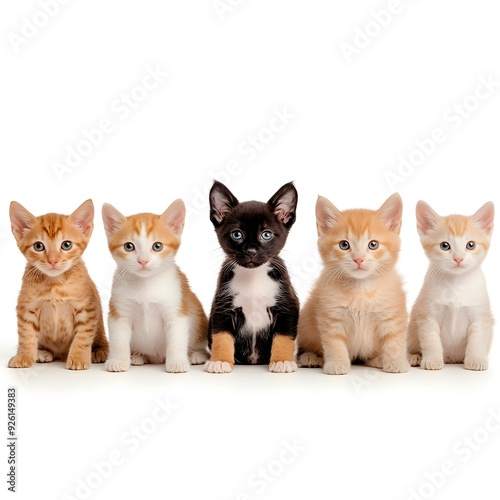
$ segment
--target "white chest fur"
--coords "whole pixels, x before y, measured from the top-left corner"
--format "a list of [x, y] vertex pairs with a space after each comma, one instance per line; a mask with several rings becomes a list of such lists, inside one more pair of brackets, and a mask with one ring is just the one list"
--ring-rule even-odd
[[230, 292], [234, 296], [233, 303], [236, 308], [241, 307], [245, 318], [244, 333], [253, 334], [268, 327], [272, 320], [268, 308], [273, 307], [276, 303], [276, 298], [279, 291], [279, 284], [268, 275], [270, 268], [270, 264], [266, 264], [254, 269], [249, 269], [236, 265], [234, 269], [234, 276], [230, 283]]

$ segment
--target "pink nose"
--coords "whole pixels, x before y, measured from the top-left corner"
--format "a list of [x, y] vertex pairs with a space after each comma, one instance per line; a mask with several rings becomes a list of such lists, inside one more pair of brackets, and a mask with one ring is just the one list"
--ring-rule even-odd
[[362, 258], [356, 258], [352, 259], [358, 264], [359, 267], [363, 261], [364, 263], [364, 259]]
[[53, 268], [55, 267], [58, 262], [58, 260], [48, 260], [48, 262], [52, 267]]
[[141, 260], [137, 261], [143, 266], [141, 267], [145, 267], [149, 262], [149, 260]]
[[463, 258], [454, 258], [454, 261], [458, 264], [456, 265], [460, 265], [460, 264], [463, 260]]

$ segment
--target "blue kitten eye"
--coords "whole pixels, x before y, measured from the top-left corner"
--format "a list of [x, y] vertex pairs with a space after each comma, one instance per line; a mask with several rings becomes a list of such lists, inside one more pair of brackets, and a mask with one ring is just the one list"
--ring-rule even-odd
[[133, 243], [129, 242], [128, 242], [124, 244], [124, 248], [126, 252], [131, 252], [135, 250], [135, 247]]
[[476, 247], [476, 243], [473, 241], [469, 241], [466, 246], [467, 249], [470, 250], [474, 250]]
[[159, 242], [155, 242], [152, 247], [153, 251], [158, 252], [162, 250], [163, 248], [163, 244]]
[[369, 242], [368, 247], [371, 250], [376, 250], [379, 246], [379, 242], [375, 240], [373, 240]]
[[230, 233], [231, 238], [236, 241], [241, 241], [243, 238], [243, 233], [239, 230], [235, 230]]
[[33, 248], [36, 250], [34, 251], [40, 252], [45, 250], [45, 248], [44, 244], [40, 242], [36, 242], [35, 244], [34, 242]]
[[264, 231], [263, 233], [262, 231], [261, 238], [264, 240], [268, 241], [272, 239], [273, 237], [273, 233], [270, 231]]
[[446, 251], [450, 250], [451, 247], [449, 243], [447, 242], [443, 242], [440, 244], [440, 248], [444, 251]]
[[348, 241], [346, 240], [342, 240], [339, 244], [340, 249], [345, 251], [349, 249], [350, 247], [350, 245]]
[[71, 241], [63, 241], [63, 243], [61, 245], [62, 250], [63, 250], [67, 251], [71, 249], [73, 245]]

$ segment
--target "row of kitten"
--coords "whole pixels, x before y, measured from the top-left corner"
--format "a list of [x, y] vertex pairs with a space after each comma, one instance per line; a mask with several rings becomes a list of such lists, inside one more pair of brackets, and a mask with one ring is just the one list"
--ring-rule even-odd
[[298, 195], [293, 183], [284, 184], [267, 203], [253, 201], [239, 202], [226, 186], [216, 180], [210, 192], [210, 217], [226, 258], [222, 266], [208, 322], [201, 304], [175, 262], [185, 218], [184, 203], [176, 199], [162, 215], [144, 213], [126, 217], [108, 203], [103, 206], [102, 214], [110, 252], [117, 263], [108, 314], [109, 345], [106, 337], [99, 294], [81, 258], [93, 230], [94, 206], [89, 199], [69, 216], [50, 213], [37, 218], [18, 203], [11, 202], [10, 213], [13, 234], [27, 261], [17, 308], [19, 345], [17, 353], [9, 362], [9, 367], [18, 368], [56, 359], [66, 360], [67, 369], [88, 369], [91, 362], [105, 362], [107, 371], [124, 372], [132, 365], [164, 362], [167, 372], [187, 372], [191, 364], [205, 364], [205, 370], [212, 373], [231, 372], [235, 364], [268, 364], [271, 372], [294, 372], [298, 363], [304, 367], [322, 367], [327, 374], [346, 374], [355, 360], [393, 373], [406, 372], [410, 365], [439, 370], [446, 363], [464, 363], [465, 369], [486, 370], [493, 331], [493, 322], [485, 282], [480, 266], [488, 250], [493, 229], [494, 207], [489, 201], [471, 217], [456, 215], [441, 217], [424, 202], [417, 203], [417, 228], [430, 266], [408, 323], [405, 293], [395, 267], [400, 249], [402, 199], [395, 193], [377, 210], [359, 209], [340, 211], [324, 197], [319, 197], [316, 206], [318, 245], [324, 268], [301, 312], [285, 263], [279, 255], [295, 220]]

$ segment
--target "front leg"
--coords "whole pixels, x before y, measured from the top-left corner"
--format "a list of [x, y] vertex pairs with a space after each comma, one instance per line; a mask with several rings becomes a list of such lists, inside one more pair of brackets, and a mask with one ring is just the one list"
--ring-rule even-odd
[[131, 360], [131, 353], [130, 344], [132, 333], [131, 322], [126, 317], [120, 317], [114, 309], [110, 307], [110, 312], [108, 320], [109, 336], [109, 355], [108, 359], [105, 363], [105, 369], [110, 372], [122, 372], [127, 371], [130, 366]]
[[347, 374], [350, 370], [350, 358], [348, 348], [347, 332], [346, 332], [341, 319], [334, 317], [326, 317], [324, 318], [318, 318], [318, 322], [324, 355], [324, 360], [323, 369], [326, 374], [331, 374], [340, 375]]
[[8, 365], [11, 368], [26, 368], [32, 366], [37, 359], [38, 348], [37, 350], [38, 342], [37, 336], [39, 331], [39, 321], [38, 317], [35, 313], [29, 312], [30, 308], [18, 308], [17, 322], [18, 326], [18, 345], [17, 354], [10, 359]]
[[444, 362], [443, 349], [440, 334], [440, 327], [436, 320], [429, 318], [426, 321], [421, 323], [418, 328], [418, 335], [422, 352], [421, 368], [428, 370], [439, 370], [443, 368]]
[[492, 329], [493, 323], [491, 316], [489, 314], [485, 321], [474, 321], [470, 324], [467, 336], [467, 342], [464, 363], [464, 368], [469, 370], [482, 371], [488, 369], [488, 355], [492, 340], [493, 328]]
[[88, 313], [86, 308], [74, 315], [74, 330], [75, 332], [73, 340], [70, 346], [66, 362], [67, 369], [74, 370], [85, 370], [90, 367], [92, 355], [92, 346], [98, 326], [98, 322], [97, 311], [94, 310]]
[[171, 319], [164, 318], [165, 325], [169, 325], [166, 328], [166, 360], [165, 367], [167, 372], [172, 373], [181, 373], [189, 371], [190, 365], [188, 356], [189, 342], [189, 318], [186, 316], [181, 316]]
[[294, 358], [295, 356], [295, 339], [293, 336], [279, 333], [276, 333], [273, 338], [272, 342], [269, 371], [276, 373], [288, 373], [296, 371], [297, 365]]
[[233, 335], [229, 332], [221, 332], [213, 333], [212, 336], [211, 355], [210, 360], [205, 363], [205, 371], [212, 373], [227, 373], [231, 372], [234, 366], [234, 361], [235, 343]]

